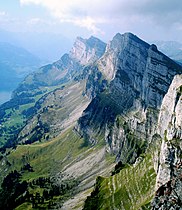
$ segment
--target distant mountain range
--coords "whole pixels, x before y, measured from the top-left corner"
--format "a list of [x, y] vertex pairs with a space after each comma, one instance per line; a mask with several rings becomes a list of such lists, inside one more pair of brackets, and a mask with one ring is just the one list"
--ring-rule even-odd
[[19, 47], [27, 49], [30, 52], [34, 55], [41, 59], [44, 63], [47, 62], [54, 62], [52, 61], [57, 60], [66, 52], [68, 52], [72, 45], [73, 44], [71, 40], [60, 34], [48, 33], [32, 33], [34, 32], [28, 33], [18, 33], [5, 31], [1, 29], [0, 30], [0, 42], [6, 42]]
[[158, 47], [158, 49], [171, 58], [182, 63], [182, 43], [181, 43], [174, 41], [154, 41], [154, 42]]
[[0, 71], [1, 75], [0, 82], [1, 83], [0, 90], [0, 104], [1, 104], [9, 99], [12, 91], [16, 88], [18, 83], [29, 73], [33, 71], [42, 65], [51, 62], [60, 58], [62, 54], [66, 52], [71, 48], [72, 42], [68, 39], [60, 34], [48, 33], [19, 33], [11, 32], [0, 29]]
[[[5, 92], [9, 92], [13, 91], [22, 80], [23, 80], [26, 75], [32, 72], [37, 69], [38, 69], [41, 64], [41, 63], [40, 59], [29, 52], [23, 48], [15, 46], [11, 44], [3, 42], [0, 42], [0, 88], [0, 92], [4, 92], [2, 93], [5, 94]], [[0, 101], [3, 102], [3, 97]]]

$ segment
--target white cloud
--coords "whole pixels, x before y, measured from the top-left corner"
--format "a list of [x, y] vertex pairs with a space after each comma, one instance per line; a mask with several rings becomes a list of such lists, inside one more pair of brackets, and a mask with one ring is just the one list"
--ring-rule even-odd
[[0, 16], [6, 16], [8, 14], [4, 11], [0, 11]]
[[[60, 22], [71, 23], [72, 23], [78, 26], [86, 28], [91, 31], [95, 33], [100, 32], [100, 30], [96, 25], [104, 22], [105, 20], [97, 16], [97, 14], [94, 14], [94, 8], [88, 6], [90, 1], [86, 0], [63, 1], [55, 0], [20, 0], [21, 5], [25, 5], [32, 4], [40, 5], [44, 7], [50, 11], [52, 16], [58, 18]], [[94, 0], [90, 3], [95, 5], [97, 1], [95, 0]]]
[[[114, 22], [119, 19], [123, 19], [120, 21], [123, 22], [126, 20], [129, 22], [132, 18], [130, 17], [132, 12], [128, 10], [128, 4], [127, 0], [106, 0], [108, 1], [102, 0], [69, 0], [65, 1], [61, 0], [20, 0], [21, 5], [26, 5], [33, 4], [42, 6], [50, 11], [51, 15], [59, 19], [60, 22], [68, 23], [72, 23], [75, 25], [86, 28], [96, 34], [102, 32], [99, 27], [100, 24], [109, 23]], [[136, 0], [130, 0], [132, 4], [136, 3]], [[140, 0], [145, 1], [147, 0]]]
[[38, 26], [46, 25], [44, 26], [53, 25], [56, 23], [50, 20], [46, 20], [38, 17], [34, 17], [34, 18], [29, 19], [26, 21], [27, 25], [32, 26], [30, 25], [35, 26], [37, 25]]
[[149, 23], [155, 25], [168, 28], [175, 25], [177, 23], [182, 23], [182, 1], [176, 0], [171, 1], [161, 0], [122, 0], [65, 0], [67, 1], [59, 0], [20, 0], [21, 6], [26, 5], [33, 4], [41, 6], [45, 8], [50, 12], [53, 17], [57, 18], [60, 22], [67, 23], [72, 23], [75, 25], [86, 28], [94, 33], [101, 33], [100, 25], [105, 23], [110, 24], [116, 23], [120, 24], [120, 27], [126, 28], [129, 26], [140, 26], [143, 22], [145, 26]]
[[31, 18], [30, 21], [29, 19], [27, 23], [31, 25], [35, 25], [43, 22], [42, 21], [40, 18]]
[[9, 22], [13, 22], [13, 20], [8, 13], [4, 11], [0, 11], [0, 26], [3, 26], [9, 23]]

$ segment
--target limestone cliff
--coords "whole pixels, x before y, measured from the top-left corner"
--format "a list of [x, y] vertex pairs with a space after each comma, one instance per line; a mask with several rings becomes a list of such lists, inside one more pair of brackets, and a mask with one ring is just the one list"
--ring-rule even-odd
[[[107, 46], [104, 54], [97, 62], [98, 71], [100, 71], [107, 81], [108, 85], [102, 93], [98, 94], [92, 101], [84, 112], [83, 116], [79, 121], [78, 130], [92, 142], [96, 142], [98, 141], [95, 133], [103, 133], [107, 146], [107, 150], [117, 156], [117, 160], [133, 163], [138, 155], [142, 152], [145, 146], [144, 145], [149, 143], [155, 131], [160, 108], [164, 95], [166, 94], [169, 87], [175, 74], [182, 72], [181, 67], [176, 63], [157, 50], [156, 45], [151, 45], [151, 46], [134, 35], [130, 33], [124, 34], [117, 34]], [[131, 155], [128, 155], [132, 149]]]
[[96, 61], [104, 54], [105, 50], [106, 44], [97, 38], [96, 38], [92, 36], [88, 39], [84, 39], [78, 36], [70, 52], [70, 57], [77, 60], [78, 61], [83, 65], [87, 65], [88, 63], [92, 63], [95, 61]]
[[[144, 66], [142, 71], [142, 64], [135, 65], [135, 69], [132, 68], [128, 69], [123, 63], [123, 52], [125, 49], [119, 47], [118, 37], [122, 41], [124, 36], [117, 34], [117, 50], [112, 50], [112, 53], [117, 52], [117, 56], [113, 56], [115, 61], [105, 62], [106, 66], [102, 68], [101, 62], [103, 62], [105, 54], [99, 61], [99, 68], [105, 76], [109, 75], [107, 71], [111, 68], [112, 76], [107, 78], [110, 83], [104, 92], [100, 94], [94, 99], [85, 111], [80, 121], [81, 128], [85, 128], [92, 144], [97, 144], [97, 136], [93, 136], [93, 131], [103, 130], [104, 137], [107, 145], [106, 150], [111, 153], [115, 154], [120, 164], [129, 163], [135, 163], [131, 168], [126, 165], [120, 171], [108, 178], [99, 177], [96, 182], [95, 189], [87, 199], [85, 203], [84, 209], [105, 209], [109, 208], [114, 209], [171, 209], [181, 209], [182, 201], [181, 181], [182, 167], [182, 73], [181, 68], [175, 63], [157, 50], [156, 46], [143, 45], [146, 53], [146, 58], [143, 57]], [[122, 58], [118, 69], [113, 70], [118, 56]], [[137, 174], [137, 167], [145, 161], [139, 176]], [[129, 50], [125, 56], [127, 56], [126, 61], [132, 65], [132, 60], [129, 56]], [[127, 178], [131, 175], [127, 171], [134, 168], [133, 178]], [[140, 79], [136, 79], [137, 71], [141, 71]], [[149, 170], [153, 170], [150, 175], [144, 175], [145, 170], [148, 174]], [[125, 74], [122, 73], [120, 78], [116, 75], [125, 70]], [[130, 104], [126, 102], [130, 96], [132, 102]], [[145, 180], [141, 188], [139, 184]], [[144, 192], [140, 202], [140, 194]], [[132, 182], [131, 192], [130, 190], [130, 182]], [[137, 51], [132, 43], [133, 50]], [[106, 55], [106, 60], [111, 59]], [[135, 90], [138, 95], [133, 95]], [[136, 57], [133, 62], [137, 62]], [[111, 66], [107, 68], [109, 62]], [[155, 198], [151, 201], [155, 194]], [[150, 157], [148, 161], [145, 160]]]
[[172, 178], [173, 174], [172, 172], [173, 170], [172, 168], [181, 163], [182, 159], [181, 160], [182, 148], [182, 93], [182, 75], [176, 75], [168, 91], [163, 100], [160, 113], [159, 115], [158, 126], [158, 132], [161, 136], [163, 140], [161, 145], [160, 162], [157, 179], [157, 187], [161, 186], [167, 182]]
[[176, 75], [168, 91], [163, 100], [159, 116], [158, 125], [158, 132], [161, 136], [163, 140], [162, 141], [160, 154], [159, 159], [159, 165], [156, 183], [157, 192], [152, 204], [154, 209], [165, 209], [163, 208], [172, 209], [179, 209], [182, 203], [182, 193], [181, 189], [182, 183], [181, 179], [182, 167], [182, 75]]

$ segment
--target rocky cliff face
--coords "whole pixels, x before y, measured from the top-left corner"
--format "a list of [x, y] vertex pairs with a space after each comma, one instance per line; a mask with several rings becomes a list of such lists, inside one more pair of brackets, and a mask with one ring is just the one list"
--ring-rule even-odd
[[[108, 43], [106, 49], [106, 51], [104, 55], [100, 60], [98, 63], [99, 69], [104, 75], [108, 80], [112, 80], [116, 77], [116, 73], [119, 69], [121, 63], [123, 63], [123, 67], [130, 63], [130, 64], [131, 65], [135, 65], [137, 64], [129, 61], [134, 60], [133, 57], [138, 59], [136, 60], [140, 61], [142, 65], [143, 58], [144, 56], [144, 59], [147, 55], [147, 50], [150, 46], [150, 45], [141, 40], [137, 37], [134, 35], [130, 33], [126, 33], [122, 35], [118, 33], [114, 36], [113, 40]], [[132, 67], [134, 67], [135, 66], [130, 66]], [[143, 68], [142, 66], [140, 67]]]
[[[181, 180], [182, 166], [182, 147], [181, 143], [182, 135], [182, 91], [182, 75], [174, 75], [182, 72], [181, 68], [175, 63], [157, 50], [156, 46], [143, 45], [146, 57], [142, 57], [144, 53], [136, 52], [143, 47], [135, 48], [136, 44], [143, 44], [134, 37], [137, 42], [130, 45], [133, 40], [128, 41], [128, 44], [122, 44], [123, 35], [116, 35], [117, 41], [116, 46], [126, 46], [111, 52], [117, 54], [112, 57], [116, 60], [110, 63], [111, 66], [107, 68], [109, 62], [105, 62], [106, 66], [101, 70], [105, 76], [111, 68], [112, 76], [107, 78], [110, 83], [104, 92], [94, 99], [85, 111], [85, 115], [80, 119], [81, 127], [87, 129], [87, 134], [91, 136], [91, 141], [93, 144], [93, 132], [92, 128], [94, 127], [95, 133], [99, 129], [103, 129], [104, 137], [107, 145], [106, 150], [111, 153], [116, 155], [116, 160], [122, 163], [134, 163], [135, 168], [144, 161], [147, 163], [140, 174], [141, 178], [145, 170], [148, 171], [151, 167], [153, 171], [150, 186], [152, 186], [151, 190], [146, 191], [142, 198], [141, 204], [137, 196], [137, 205], [134, 202], [136, 197], [133, 193], [136, 184], [139, 193], [144, 191], [144, 183], [141, 190], [139, 187], [141, 181], [132, 184], [132, 192], [129, 192], [129, 183], [127, 183], [126, 191], [123, 182], [128, 178], [129, 174], [125, 177], [121, 178], [127, 168], [122, 169], [120, 173], [108, 178], [101, 178], [97, 180], [95, 188], [90, 197], [87, 198], [84, 209], [102, 209], [109, 207], [115, 209], [180, 209], [182, 202]], [[124, 51], [128, 49], [128, 45], [138, 56], [143, 58], [144, 65], [140, 64], [134, 68], [132, 64], [141, 60], [136, 58], [132, 61], [130, 57], [130, 53]], [[142, 153], [144, 153], [148, 143], [147, 155], [152, 154], [150, 161], [146, 161], [147, 156], [136, 158]], [[123, 64], [124, 60], [124, 56], [126, 56], [125, 61], [130, 63], [130, 70]], [[151, 200], [155, 192], [155, 197], [151, 204], [144, 202], [145, 199]], [[121, 58], [118, 63], [119, 68], [113, 69], [117, 62], [117, 56]], [[102, 65], [99, 63], [104, 61], [104, 56], [98, 61], [100, 70]], [[140, 76], [137, 80], [137, 72], [140, 72]], [[146, 198], [147, 192], [152, 197]], [[134, 179], [136, 181], [138, 177], [135, 173]], [[130, 104], [126, 101], [131, 97]], [[117, 199], [123, 196], [125, 196], [125, 199]], [[111, 59], [106, 55], [106, 60]], [[117, 75], [122, 72], [121, 77]], [[156, 188], [154, 188], [155, 182], [156, 178]], [[98, 142], [95, 137], [94, 142]], [[118, 183], [118, 177], [121, 179]], [[121, 41], [119, 45], [118, 39]], [[127, 201], [127, 193], [129, 198]], [[136, 90], [136, 95], [133, 94]], [[132, 204], [128, 205], [131, 201]], [[125, 71], [124, 75], [122, 71]]]
[[[96, 96], [85, 111], [83, 116], [79, 122], [79, 131], [84, 130], [84, 133], [88, 133], [87, 138], [94, 139], [93, 133], [103, 131], [107, 145], [108, 151], [117, 155], [118, 158], [124, 162], [133, 162], [143, 149], [144, 142], [150, 142], [152, 136], [155, 132], [159, 112], [163, 97], [166, 93], [175, 74], [182, 71], [180, 66], [157, 50], [155, 45], [149, 45], [134, 35], [129, 33], [124, 34], [117, 34], [107, 46], [104, 54], [97, 63], [98, 69], [103, 75], [109, 84], [102, 93]], [[117, 117], [120, 115], [121, 120], [117, 123]], [[131, 152], [132, 156], [128, 155], [131, 150], [131, 147], [135, 149]]]
[[182, 159], [181, 160], [182, 150], [182, 141], [181, 143], [182, 135], [182, 80], [182, 76], [180, 75], [176, 75], [168, 91], [163, 100], [160, 113], [159, 115], [158, 128], [158, 132], [161, 136], [163, 140], [161, 145], [160, 162], [157, 179], [157, 187], [159, 187], [164, 184], [166, 183], [172, 178], [173, 174], [173, 167], [174, 167], [181, 163]]
[[163, 208], [172, 209], [179, 209], [182, 203], [182, 193], [181, 189], [182, 183], [181, 177], [182, 173], [182, 75], [176, 75], [168, 91], [163, 100], [159, 116], [158, 125], [158, 132], [161, 136], [163, 140], [162, 141], [160, 154], [159, 159], [159, 165], [156, 183], [157, 192], [152, 204], [154, 209], [165, 209]]
[[88, 39], [84, 39], [80, 37], [77, 38], [73, 46], [73, 47], [70, 52], [70, 57], [77, 60], [80, 64], [85, 65], [92, 63], [96, 61], [104, 54], [105, 50], [106, 44], [100, 40], [92, 36]]

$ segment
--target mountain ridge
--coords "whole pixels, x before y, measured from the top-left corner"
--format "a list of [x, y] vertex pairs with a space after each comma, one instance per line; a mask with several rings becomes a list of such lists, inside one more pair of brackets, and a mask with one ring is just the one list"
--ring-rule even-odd
[[[163, 137], [156, 130], [163, 100], [176, 74], [182, 74], [182, 67], [157, 50], [156, 45], [150, 45], [129, 32], [122, 35], [118, 33], [107, 45], [93, 36], [87, 40], [77, 38], [71, 52], [64, 55], [58, 62], [42, 67], [39, 71], [29, 75], [14, 93], [14, 100], [0, 107], [2, 118], [2, 132], [7, 134], [3, 127], [8, 129], [8, 135], [13, 135], [18, 127], [18, 132], [13, 139], [5, 140], [11, 142], [2, 149], [1, 165], [4, 178], [14, 167], [22, 173], [22, 180], [28, 181], [28, 192], [33, 192], [33, 198], [35, 195], [34, 188], [38, 191], [40, 196], [44, 196], [42, 190], [51, 190], [55, 184], [59, 189], [57, 194], [53, 195], [54, 201], [51, 208], [71, 209], [73, 208], [80, 209], [84, 206], [84, 209], [102, 209], [106, 208], [131, 209], [142, 208], [150, 203], [155, 194], [155, 184], [158, 171], [161, 144]], [[43, 176], [49, 177], [54, 180], [53, 185], [41, 187], [33, 181]], [[127, 191], [120, 182], [127, 186], [123, 178], [130, 172], [133, 185], [138, 188], [137, 193], [131, 184]], [[89, 197], [84, 205], [84, 200], [90, 193], [97, 176], [105, 176], [109, 178], [97, 178], [95, 189], [91, 194], [92, 203], [88, 203]], [[68, 191], [62, 192], [62, 185], [64, 181], [73, 183], [67, 185]], [[9, 119], [16, 117], [21, 117], [20, 123], [14, 124]], [[25, 171], [28, 163], [33, 168], [33, 172]], [[23, 205], [31, 206], [25, 195]], [[38, 207], [48, 206], [47, 201], [42, 204], [37, 201]], [[123, 192], [123, 200], [119, 200], [120, 192]], [[63, 201], [60, 200], [59, 193], [63, 193]], [[73, 195], [69, 193], [69, 185], [72, 189]], [[144, 184], [143, 179], [149, 181], [148, 185]], [[74, 185], [75, 181], [79, 183], [76, 189]], [[104, 207], [99, 206], [107, 200]], [[15, 128], [9, 126], [9, 120]], [[14, 146], [12, 150], [6, 148]], [[102, 201], [97, 196], [101, 195]], [[80, 194], [85, 196], [81, 199]], [[15, 102], [19, 97], [15, 107]], [[51, 198], [47, 198], [51, 203]]]

